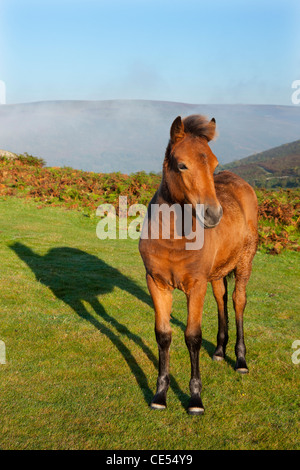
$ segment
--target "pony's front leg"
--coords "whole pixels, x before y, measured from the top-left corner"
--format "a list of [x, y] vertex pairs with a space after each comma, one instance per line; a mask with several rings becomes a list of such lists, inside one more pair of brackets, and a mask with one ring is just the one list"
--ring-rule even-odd
[[155, 312], [155, 331], [159, 354], [159, 373], [157, 381], [157, 388], [156, 393], [151, 403], [151, 408], [161, 410], [166, 408], [166, 399], [170, 381], [169, 374], [169, 350], [171, 342], [171, 335], [170, 318], [172, 303], [172, 291], [168, 288], [163, 288], [157, 285], [151, 276], [147, 274], [147, 282], [149, 291], [153, 301]]
[[202, 315], [204, 300], [207, 288], [207, 283], [205, 279], [203, 282], [197, 282], [187, 296], [188, 304], [188, 316], [187, 327], [185, 333], [185, 340], [189, 351], [191, 364], [191, 369], [190, 390], [191, 396], [188, 408], [189, 414], [196, 415], [200, 415], [204, 413], [204, 409], [201, 398], [201, 392], [202, 386], [199, 367], [199, 354], [202, 341], [202, 332], [201, 327], [202, 319]]

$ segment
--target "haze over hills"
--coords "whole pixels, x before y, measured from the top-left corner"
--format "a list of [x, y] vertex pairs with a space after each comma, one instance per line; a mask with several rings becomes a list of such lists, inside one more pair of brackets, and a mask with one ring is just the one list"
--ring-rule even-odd
[[99, 172], [110, 172], [117, 171], [128, 173], [143, 170], [147, 172], [161, 170], [165, 149], [168, 143], [170, 126], [177, 115], [204, 114], [210, 119], [215, 116], [219, 137], [210, 145], [221, 165], [295, 140], [300, 137], [300, 107], [294, 106], [250, 105], [197, 105], [171, 102], [132, 100], [114, 100], [112, 101], [51, 101], [0, 106], [0, 148], [17, 153], [28, 153], [46, 160], [48, 166], [70, 166], [76, 169]]

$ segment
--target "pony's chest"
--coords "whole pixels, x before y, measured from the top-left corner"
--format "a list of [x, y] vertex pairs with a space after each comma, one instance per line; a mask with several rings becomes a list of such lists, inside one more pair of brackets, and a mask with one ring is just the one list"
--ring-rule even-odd
[[140, 243], [140, 251], [147, 271], [162, 287], [177, 288], [185, 292], [189, 292], [193, 285], [197, 280], [205, 275], [201, 267], [201, 262], [199, 259], [199, 253], [182, 249], [180, 246], [174, 248], [174, 246], [164, 246], [160, 243], [148, 243], [144, 246]]

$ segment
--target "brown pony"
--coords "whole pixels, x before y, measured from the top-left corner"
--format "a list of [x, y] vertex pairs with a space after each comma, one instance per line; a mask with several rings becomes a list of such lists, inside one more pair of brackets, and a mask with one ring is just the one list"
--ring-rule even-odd
[[[159, 231], [159, 237], [140, 238], [139, 248], [146, 270], [147, 285], [153, 301], [155, 312], [155, 331], [159, 354], [159, 371], [156, 393], [150, 405], [155, 409], [166, 409], [166, 398], [169, 385], [169, 349], [171, 341], [170, 315], [172, 304], [172, 291], [177, 288], [183, 291], [187, 296], [188, 315], [185, 339], [190, 355], [191, 369], [189, 413], [199, 415], [205, 413], [200, 394], [202, 387], [199, 368], [199, 354], [202, 338], [201, 326], [203, 305], [208, 282], [211, 282], [218, 309], [218, 325], [217, 346], [213, 356], [214, 360], [223, 360], [228, 339], [227, 288], [226, 276], [233, 271], [235, 276], [235, 288], [233, 294], [237, 334], [235, 350], [237, 360], [235, 368], [239, 373], [247, 373], [243, 327], [243, 314], [246, 303], [246, 286], [251, 273], [252, 263], [257, 247], [257, 200], [254, 191], [243, 179], [228, 171], [213, 174], [218, 164], [218, 160], [207, 143], [214, 137], [216, 125], [214, 118], [210, 121], [198, 114], [184, 118], [177, 117], [171, 126], [170, 139], [165, 155], [161, 185], [149, 204], [146, 225], [150, 232], [154, 216], [151, 207], [155, 207], [190, 204], [195, 210], [196, 204], [202, 204], [204, 208], [203, 220], [204, 240], [202, 249], [186, 249], [187, 239], [185, 233], [181, 238], [176, 236], [175, 219], [169, 239], [162, 237]], [[197, 222], [194, 209], [192, 216], [193, 228]], [[161, 217], [158, 222], [161, 230]]]

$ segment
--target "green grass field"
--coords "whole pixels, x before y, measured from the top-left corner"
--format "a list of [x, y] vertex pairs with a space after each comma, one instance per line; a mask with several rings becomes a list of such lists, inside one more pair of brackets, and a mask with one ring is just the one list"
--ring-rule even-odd
[[[144, 268], [138, 252], [137, 240], [99, 240], [96, 236], [96, 221], [79, 212], [53, 207], [38, 208], [35, 202], [10, 197], [0, 199], [1, 224], [0, 229], [1, 249], [0, 340], [5, 342], [7, 363], [0, 366], [0, 449], [146, 449], [158, 450], [227, 449], [299, 449], [299, 366], [292, 362], [292, 343], [300, 337], [298, 304], [299, 294], [299, 252], [284, 252], [277, 256], [257, 253], [249, 286], [245, 320], [245, 336], [250, 374], [243, 377], [234, 371], [235, 321], [231, 302], [229, 311], [230, 333], [226, 362], [220, 363], [212, 361], [217, 331], [216, 307], [210, 287], [207, 294], [203, 322], [203, 342], [200, 358], [205, 414], [201, 417], [190, 417], [186, 411], [188, 401], [190, 366], [183, 333], [186, 320], [185, 296], [180, 292], [175, 292], [172, 316], [173, 338], [171, 349], [171, 384], [168, 397], [168, 409], [162, 412], [150, 410], [149, 404], [156, 386], [158, 356], [154, 332], [154, 316], [145, 281]], [[231, 293], [234, 287], [231, 280], [229, 287]]]

